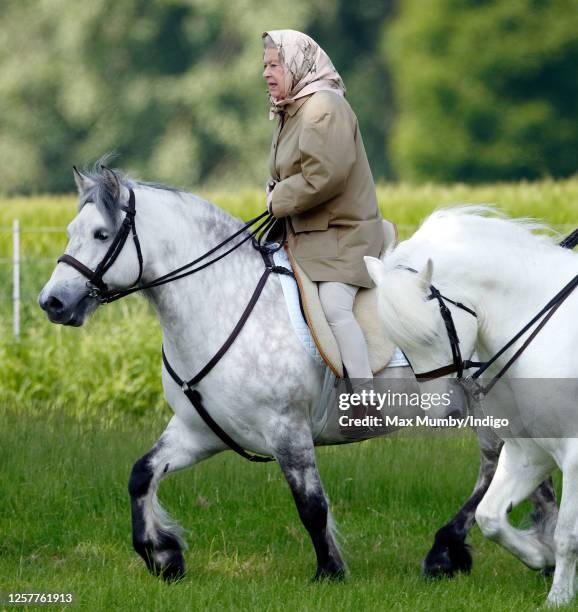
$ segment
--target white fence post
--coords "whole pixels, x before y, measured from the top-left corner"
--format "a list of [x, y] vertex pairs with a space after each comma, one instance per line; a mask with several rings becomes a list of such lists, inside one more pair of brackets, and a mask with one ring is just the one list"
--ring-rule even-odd
[[13, 223], [13, 333], [15, 339], [19, 339], [20, 335], [20, 226], [18, 220], [14, 220]]

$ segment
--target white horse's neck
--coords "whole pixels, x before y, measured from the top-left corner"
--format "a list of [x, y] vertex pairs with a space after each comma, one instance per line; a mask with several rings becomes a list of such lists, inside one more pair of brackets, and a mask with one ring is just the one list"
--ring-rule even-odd
[[[263, 268], [262, 258], [247, 242], [218, 262], [190, 276], [147, 291], [147, 295], [157, 312], [163, 332], [163, 339], [168, 355], [193, 355], [195, 363], [181, 363], [184, 368], [197, 368], [209, 359], [215, 348], [215, 339], [223, 339], [223, 329], [232, 328], [241, 314], [243, 304], [254, 289]], [[137, 227], [144, 260], [143, 282], [150, 281], [178, 268], [202, 255], [242, 227], [242, 223], [216, 207], [190, 194], [141, 187], [136, 189]], [[214, 258], [241, 239], [237, 238], [196, 266], [201, 265]]]

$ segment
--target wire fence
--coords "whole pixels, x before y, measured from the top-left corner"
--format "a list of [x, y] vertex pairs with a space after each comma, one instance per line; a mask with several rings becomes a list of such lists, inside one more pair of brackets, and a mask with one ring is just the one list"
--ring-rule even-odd
[[[35, 301], [42, 284], [47, 280], [52, 269], [56, 264], [56, 258], [63, 251], [66, 240], [66, 228], [62, 226], [22, 226], [19, 220], [14, 220], [12, 227], [0, 226], [0, 235], [8, 235], [11, 246], [4, 250], [9, 256], [0, 257], [0, 290], [0, 310], [4, 312], [10, 312], [12, 320], [12, 332], [16, 340], [20, 337], [22, 322], [22, 306], [33, 304], [36, 308]], [[62, 241], [51, 256], [26, 255], [26, 241], [21, 239], [27, 235], [46, 235], [49, 234], [62, 234]], [[397, 226], [400, 237], [407, 237], [417, 229], [417, 225], [409, 224], [401, 224]], [[574, 229], [573, 224], [553, 225], [552, 228], [564, 235]]]
[[0, 226], [0, 235], [3, 239], [0, 244], [1, 248], [0, 253], [0, 310], [4, 313], [9, 313], [11, 320], [12, 334], [16, 340], [20, 337], [22, 325], [22, 313], [24, 305], [36, 307], [36, 298], [41, 278], [48, 278], [51, 269], [55, 264], [56, 255], [52, 256], [39, 256], [35, 254], [27, 254], [26, 235], [38, 235], [61, 234], [63, 246], [66, 238], [66, 228], [59, 226], [22, 226], [17, 218], [10, 227]]

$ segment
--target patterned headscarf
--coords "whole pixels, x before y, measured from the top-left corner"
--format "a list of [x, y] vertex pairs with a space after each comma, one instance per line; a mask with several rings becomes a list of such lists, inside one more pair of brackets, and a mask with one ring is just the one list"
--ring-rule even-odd
[[270, 119], [283, 110], [284, 106], [291, 103], [295, 100], [321, 90], [329, 90], [343, 96], [346, 91], [345, 86], [339, 74], [334, 67], [329, 57], [315, 41], [305, 34], [294, 30], [273, 30], [275, 31], [264, 32], [262, 36], [265, 47], [271, 46], [270, 40], [278, 50], [280, 62], [284, 65], [287, 96], [284, 100], [276, 100], [268, 93], [270, 108]]

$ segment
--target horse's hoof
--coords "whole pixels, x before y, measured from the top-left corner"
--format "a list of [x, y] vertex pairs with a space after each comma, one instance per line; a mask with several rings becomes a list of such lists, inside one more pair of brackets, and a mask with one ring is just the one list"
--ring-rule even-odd
[[185, 575], [185, 565], [183, 557], [180, 553], [176, 553], [164, 564], [160, 570], [160, 575], [165, 582], [173, 583], [182, 580]]
[[441, 529], [436, 535], [434, 546], [428, 553], [423, 563], [423, 575], [429, 578], [436, 578], [453, 577], [457, 572], [470, 573], [473, 563], [471, 554], [468, 546], [463, 539], [456, 536], [448, 530]]
[[549, 594], [546, 602], [548, 607], [558, 608], [570, 604], [574, 598], [574, 596], [570, 589], [559, 589], [555, 590], [551, 590]]
[[453, 577], [455, 573], [455, 569], [452, 564], [449, 554], [449, 551], [446, 549], [442, 551], [436, 551], [434, 555], [430, 550], [423, 563], [422, 572], [425, 577], [434, 579], [447, 578]]
[[332, 569], [326, 568], [318, 568], [316, 573], [311, 582], [332, 581], [342, 581], [346, 578], [346, 573], [344, 568], [336, 568]]

